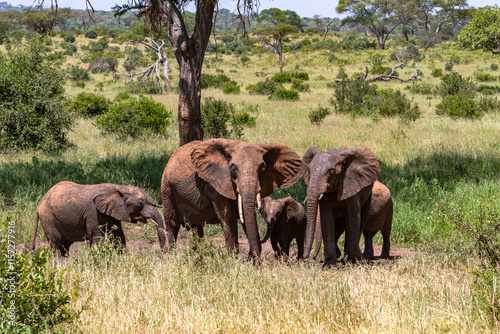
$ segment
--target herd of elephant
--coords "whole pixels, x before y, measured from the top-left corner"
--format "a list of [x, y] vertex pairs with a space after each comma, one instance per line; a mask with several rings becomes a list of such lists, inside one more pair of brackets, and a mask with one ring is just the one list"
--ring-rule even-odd
[[[181, 224], [202, 238], [205, 224], [219, 223], [222, 227], [227, 251], [238, 253], [238, 218], [247, 236], [250, 249], [249, 256], [256, 262], [260, 261], [262, 244], [270, 238], [276, 256], [288, 255], [291, 241], [295, 239], [298, 247], [298, 258], [309, 258], [315, 237], [317, 242], [312, 256], [317, 257], [322, 241], [324, 245], [324, 266], [334, 266], [342, 254], [337, 244], [340, 236], [345, 232], [344, 259], [353, 261], [374, 258], [372, 238], [378, 231], [382, 231], [383, 243], [381, 257], [389, 257], [393, 207], [392, 197], [388, 188], [377, 180], [381, 171], [381, 164], [370, 149], [365, 147], [332, 149], [326, 152], [312, 146], [302, 158], [290, 147], [279, 143], [250, 143], [225, 139], [191, 142], [178, 148], [170, 158], [164, 170], [161, 182], [163, 217], [149, 196], [139, 187], [111, 184], [81, 185], [68, 181], [59, 182], [44, 195], [37, 208], [33, 250], [39, 220], [52, 250], [66, 256], [72, 243], [87, 240], [92, 244], [98, 243], [105, 233], [112, 233], [117, 241], [125, 246], [125, 238], [120, 222], [152, 221], [156, 226], [161, 250], [174, 248]], [[303, 178], [307, 186], [306, 209], [291, 197], [273, 200], [270, 196], [277, 189], [290, 187]], [[265, 237], [261, 241], [258, 230], [256, 207], [268, 225]], [[361, 232], [365, 241], [364, 253], [361, 253], [359, 245]]]

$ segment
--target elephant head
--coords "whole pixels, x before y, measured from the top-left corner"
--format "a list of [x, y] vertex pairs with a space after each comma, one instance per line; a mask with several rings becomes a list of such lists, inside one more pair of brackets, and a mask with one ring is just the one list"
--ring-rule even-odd
[[318, 206], [324, 194], [330, 193], [333, 194], [334, 201], [341, 202], [354, 196], [359, 193], [362, 189], [374, 183], [381, 171], [380, 162], [369, 148], [364, 147], [348, 149], [344, 147], [337, 149], [334, 148], [327, 152], [325, 152], [316, 147], [311, 147], [304, 155], [303, 160], [305, 164], [304, 181], [308, 185], [306, 201], [307, 201], [307, 218], [306, 241], [304, 257], [307, 258], [311, 251], [314, 235], [318, 210]]
[[292, 186], [302, 177], [303, 163], [299, 156], [288, 146], [277, 143], [263, 143], [253, 144], [225, 139], [212, 139], [198, 144], [191, 153], [191, 160], [199, 177], [210, 184], [221, 196], [237, 201], [239, 217], [249, 240], [251, 256], [260, 258], [261, 246], [256, 219], [255, 207], [260, 205], [260, 198], [268, 196], [277, 189]]
[[143, 190], [137, 187], [131, 186], [114, 185], [108, 184], [107, 186], [99, 189], [94, 196], [93, 201], [96, 208], [99, 212], [120, 221], [136, 223], [139, 221], [146, 223], [148, 219], [156, 225], [161, 248], [163, 249], [165, 245], [165, 230], [163, 218], [158, 210], [159, 206], [153, 203], [149, 196], [145, 194]]
[[262, 201], [262, 205], [259, 211], [263, 217], [267, 225], [267, 229], [266, 234], [264, 238], [260, 243], [265, 243], [269, 239], [274, 228], [276, 224], [284, 225], [288, 222], [301, 210], [298, 203], [291, 197], [280, 199], [274, 200], [270, 197], [265, 197]]

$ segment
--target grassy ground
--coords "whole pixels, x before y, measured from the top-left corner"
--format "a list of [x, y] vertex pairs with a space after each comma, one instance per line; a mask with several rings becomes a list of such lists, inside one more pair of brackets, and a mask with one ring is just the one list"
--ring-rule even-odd
[[[87, 256], [55, 261], [56, 266], [67, 269], [68, 277], [81, 279], [80, 294], [75, 307], [86, 306], [79, 319], [64, 326], [64, 332], [103, 333], [255, 333], [432, 332], [489, 332], [493, 328], [488, 314], [479, 308], [474, 296], [472, 271], [476, 262], [457, 246], [464, 242], [452, 218], [459, 214], [466, 221], [478, 221], [486, 205], [500, 214], [500, 113], [490, 113], [480, 120], [456, 120], [436, 115], [434, 109], [440, 98], [406, 93], [417, 102], [423, 113], [420, 120], [405, 126], [396, 119], [382, 119], [376, 122], [368, 118], [331, 114], [320, 127], [309, 123], [308, 112], [319, 105], [326, 107], [333, 92], [327, 85], [337, 74], [339, 66], [328, 62], [328, 51], [285, 53], [285, 70], [303, 70], [309, 74], [310, 92], [301, 93], [298, 102], [269, 101], [265, 96], [249, 95], [244, 88], [277, 72], [277, 57], [271, 54], [251, 55], [247, 65], [243, 65], [235, 55], [218, 56], [222, 61], [211, 62], [213, 55], [207, 55], [205, 73], [215, 74], [223, 72], [241, 85], [242, 94], [226, 95], [214, 88], [203, 91], [202, 96], [226, 100], [240, 107], [244, 104], [258, 104], [257, 126], [245, 130], [244, 140], [251, 142], [274, 141], [290, 145], [301, 157], [311, 145], [327, 150], [333, 147], [369, 146], [382, 162], [381, 180], [392, 192], [395, 204], [392, 240], [394, 246], [416, 248], [420, 251], [383, 264], [349, 266], [336, 271], [321, 271], [319, 263], [283, 264], [268, 260], [260, 269], [227, 255], [217, 247], [191, 244], [187, 250], [161, 257], [154, 250], [140, 252], [133, 249], [122, 255], [111, 253], [99, 257]], [[113, 182], [141, 186], [158, 204], [160, 200], [160, 178], [169, 157], [178, 145], [177, 123], [171, 124], [166, 137], [151, 136], [123, 141], [102, 135], [89, 119], [79, 119], [69, 137], [74, 147], [53, 157], [40, 153], [14, 153], [0, 156], [0, 218], [9, 217], [16, 222], [17, 243], [24, 243], [32, 239], [36, 206], [46, 191], [58, 181], [69, 180], [81, 183]], [[437, 84], [440, 80], [429, 75], [433, 68], [443, 68], [452, 56], [459, 61], [453, 69], [468, 77], [480, 69], [499, 75], [488, 68], [498, 59], [488, 54], [458, 50], [450, 43], [427, 52], [424, 60], [417, 65], [425, 75], [422, 82]], [[362, 71], [372, 56], [383, 56], [386, 66], [393, 66], [388, 51], [340, 52], [336, 57], [347, 60], [346, 71], [350, 74]], [[105, 82], [101, 93], [111, 98], [124, 89], [124, 81], [115, 81], [110, 75], [98, 74], [82, 89], [67, 83], [67, 94], [73, 96], [82, 91], [94, 91], [98, 82]], [[292, 188], [280, 191], [276, 196], [292, 195], [300, 201], [304, 199], [306, 187], [302, 181]], [[152, 96], [176, 112], [177, 94]], [[384, 88], [402, 89], [412, 83], [391, 82], [378, 84]], [[405, 79], [414, 73], [413, 63], [398, 72]], [[177, 85], [178, 70], [172, 57], [173, 86]], [[221, 237], [220, 227], [215, 226], [209, 230], [210, 236]], [[82, 65], [78, 58], [70, 58], [67, 63]], [[152, 228], [144, 233], [154, 240]], [[129, 234], [126, 238], [143, 237]]]

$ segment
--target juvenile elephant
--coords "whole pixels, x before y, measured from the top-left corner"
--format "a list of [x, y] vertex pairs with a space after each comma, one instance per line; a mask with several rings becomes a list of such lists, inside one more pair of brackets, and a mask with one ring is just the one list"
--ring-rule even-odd
[[118, 241], [125, 246], [125, 237], [121, 225], [122, 221], [135, 223], [139, 221], [146, 223], [148, 218], [156, 225], [161, 248], [165, 247], [165, 234], [164, 223], [160, 213], [149, 197], [139, 187], [110, 184], [82, 185], [67, 181], [62, 181], [53, 186], [44, 196], [37, 207], [35, 233], [33, 240], [33, 251], [35, 247], [35, 242], [39, 220], [41, 222], [44, 232], [51, 247], [55, 251], [59, 251], [62, 256], [67, 256], [70, 246], [76, 241], [89, 240], [91, 245], [97, 242], [103, 237], [105, 232], [110, 231]]
[[190, 142], [177, 149], [167, 163], [162, 178], [161, 190], [168, 245], [173, 248], [181, 224], [196, 228], [201, 236], [204, 224], [221, 223], [228, 252], [238, 252], [238, 240], [237, 221], [239, 217], [249, 241], [251, 256], [255, 259], [260, 259], [261, 245], [257, 227], [255, 207], [260, 205], [260, 197], [266, 197], [279, 188], [285, 188], [293, 185], [301, 178], [303, 170], [302, 160], [290, 147], [277, 143], [265, 143], [251, 144], [246, 142], [223, 139], [213, 139], [202, 142], [198, 141]]
[[[383, 258], [388, 258], [390, 255], [390, 235], [392, 227], [393, 211], [393, 200], [389, 189], [382, 183], [376, 180], [372, 189], [371, 201], [366, 224], [362, 232], [364, 236], [365, 245], [363, 255], [364, 258], [369, 259], [373, 259], [374, 255], [372, 239], [377, 232], [381, 231], [383, 238], [383, 245], [380, 257]], [[336, 244], [341, 235], [344, 231], [345, 222], [335, 221], [335, 240]], [[316, 244], [313, 257], [314, 259], [318, 255], [321, 244], [322, 235], [321, 234], [321, 228], [317, 228], [316, 231]], [[340, 257], [340, 250], [337, 248], [337, 257]], [[317, 223], [319, 227], [322, 225]]]
[[306, 218], [305, 211], [302, 205], [289, 196], [289, 197], [274, 200], [270, 197], [266, 197], [262, 200], [262, 204], [259, 211], [267, 224], [267, 231], [262, 243], [266, 242], [270, 237], [273, 250], [278, 257], [285, 255], [288, 257], [289, 253], [290, 244], [295, 238], [298, 248], [298, 254], [297, 259], [303, 259], [306, 222]]
[[381, 171], [380, 163], [371, 150], [365, 147], [346, 149], [348, 148], [335, 149], [325, 152], [316, 147], [312, 147], [305, 154], [303, 158], [306, 167], [304, 173], [304, 180], [307, 185], [307, 225], [304, 257], [308, 258], [310, 254], [314, 237], [317, 214], [319, 205], [322, 234], [324, 242], [325, 266], [336, 265], [337, 246], [335, 228], [335, 220], [345, 224], [344, 228], [346, 232], [345, 252], [349, 259], [361, 260], [363, 257], [359, 248], [360, 233], [363, 229], [367, 219], [369, 210], [373, 184], [377, 179]]

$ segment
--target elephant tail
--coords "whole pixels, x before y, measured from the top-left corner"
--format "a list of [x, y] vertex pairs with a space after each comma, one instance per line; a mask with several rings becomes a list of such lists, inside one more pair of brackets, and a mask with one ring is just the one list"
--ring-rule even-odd
[[39, 216], [38, 212], [37, 210], [36, 217], [35, 228], [33, 240], [32, 249], [32, 255], [36, 254], [35, 253], [36, 245], [35, 240], [36, 242], [37, 228], [38, 230]]

